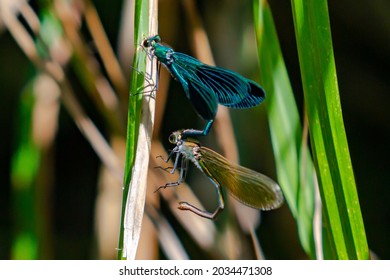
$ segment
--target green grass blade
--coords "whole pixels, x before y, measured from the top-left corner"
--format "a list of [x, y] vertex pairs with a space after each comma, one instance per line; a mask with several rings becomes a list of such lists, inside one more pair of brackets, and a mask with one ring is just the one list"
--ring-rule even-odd
[[314, 168], [307, 145], [302, 146], [302, 129], [296, 104], [286, 68], [279, 44], [270, 8], [266, 1], [258, 0], [254, 0], [254, 13], [255, 27], [258, 43], [258, 50], [260, 63], [261, 83], [264, 87], [267, 93], [267, 106], [269, 123], [276, 165], [278, 180], [283, 190], [286, 200], [293, 215], [297, 222], [300, 241], [302, 246], [305, 251], [311, 258], [315, 258], [315, 250], [313, 232], [314, 198]]
[[144, 96], [138, 91], [143, 87], [145, 76], [141, 73], [145, 73], [146, 69], [146, 57], [145, 52], [138, 47], [142, 42], [148, 32], [148, 0], [139, 0], [135, 2], [134, 41], [136, 45], [136, 49], [133, 60], [133, 69], [138, 70], [132, 72], [131, 86], [128, 111], [127, 130], [127, 138], [125, 170], [124, 185], [128, 186], [131, 179], [131, 170], [134, 161], [137, 142], [138, 130], [140, 125], [141, 117], [142, 97]]
[[18, 120], [18, 129], [16, 137], [16, 148], [13, 155], [11, 167], [12, 189], [13, 201], [14, 207], [13, 211], [14, 217], [14, 235], [12, 247], [12, 259], [37, 259], [39, 255], [39, 247], [37, 227], [37, 217], [35, 201], [37, 179], [40, 167], [41, 159], [41, 154], [40, 150], [35, 143], [33, 137], [33, 113], [35, 101], [33, 89], [33, 81], [22, 94], [21, 99]]
[[328, 242], [324, 243], [325, 258], [344, 259], [368, 259], [369, 255], [367, 243], [354, 177], [342, 115], [332, 44], [327, 4], [327, 0], [292, 0], [292, 7], [305, 100], [306, 107], [309, 123], [310, 136], [323, 205], [323, 213]]
[[145, 78], [154, 75], [153, 81], [157, 80], [157, 72], [155, 68], [152, 72], [151, 67], [147, 68], [146, 57], [145, 51], [139, 47], [145, 38], [150, 35], [148, 30], [152, 29], [155, 33], [156, 25], [156, 20], [157, 2], [154, 0], [137, 0], [135, 4], [134, 40], [136, 44], [136, 50], [133, 62], [133, 74], [131, 84], [128, 114], [128, 121], [126, 147], [126, 157], [124, 177], [124, 183], [121, 224], [119, 242], [118, 259], [134, 259], [137, 250], [141, 229], [145, 200], [147, 173], [150, 153], [152, 132], [154, 120], [154, 106], [155, 102], [154, 97], [150, 96], [154, 93], [144, 93], [143, 89], [145, 82]]
[[[133, 67], [138, 71], [133, 71], [132, 74], [128, 112], [127, 128], [126, 147], [125, 167], [124, 174], [124, 181], [121, 222], [120, 231], [118, 257], [120, 260], [122, 257], [122, 253], [124, 233], [124, 215], [126, 208], [130, 182], [135, 156], [138, 131], [141, 119], [140, 114], [142, 99], [142, 94], [131, 94], [133, 93], [137, 93], [137, 89], [142, 87], [145, 78], [139, 73], [145, 72], [146, 66], [145, 55], [136, 48], [133, 60]], [[140, 0], [135, 2], [134, 36], [135, 42], [139, 42], [142, 40], [141, 35], [143, 32], [147, 32], [148, 28], [147, 21], [144, 19], [148, 17], [147, 1]]]

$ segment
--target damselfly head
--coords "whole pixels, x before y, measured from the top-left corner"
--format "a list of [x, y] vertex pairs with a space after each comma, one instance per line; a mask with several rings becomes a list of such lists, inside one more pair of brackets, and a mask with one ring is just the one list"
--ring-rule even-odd
[[178, 131], [172, 132], [170, 136], [169, 137], [169, 142], [172, 144], [176, 144], [180, 141], [182, 140], [182, 131], [180, 130]]
[[168, 139], [171, 144], [175, 144], [176, 146], [180, 146], [184, 143], [187, 145], [196, 144], [194, 145], [200, 146], [200, 142], [198, 140], [187, 136], [185, 133], [186, 130], [178, 130], [176, 131], [171, 133], [171, 134]]
[[161, 41], [161, 39], [159, 35], [156, 35], [145, 39], [143, 43], [143, 46], [146, 47], [150, 47], [154, 45], [156, 43], [160, 43]]

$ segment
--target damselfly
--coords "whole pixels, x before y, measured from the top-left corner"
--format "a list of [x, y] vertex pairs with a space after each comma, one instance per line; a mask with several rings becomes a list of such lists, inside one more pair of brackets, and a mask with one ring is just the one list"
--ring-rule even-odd
[[[284, 200], [279, 185], [270, 178], [257, 172], [239, 165], [229, 162], [226, 158], [212, 150], [201, 145], [198, 141], [191, 138], [183, 138], [183, 131], [176, 131], [171, 134], [169, 138], [170, 143], [177, 145], [171, 152], [165, 162], [175, 155], [174, 165], [170, 173], [173, 174], [176, 169], [180, 168], [180, 176], [177, 182], [168, 183], [163, 186], [159, 187], [156, 191], [162, 188], [178, 186], [185, 178], [189, 161], [192, 161], [196, 167], [210, 179], [216, 187], [219, 204], [216, 210], [212, 213], [200, 209], [186, 202], [180, 202], [178, 209], [184, 210], [188, 210], [200, 216], [211, 219], [215, 219], [220, 212], [224, 209], [224, 200], [221, 187], [226, 187], [232, 196], [242, 203], [253, 208], [264, 210], [270, 210], [280, 207]], [[181, 157], [181, 166], [178, 165]], [[167, 171], [169, 169], [161, 168]]]
[[181, 83], [187, 97], [192, 103], [200, 117], [208, 122], [203, 130], [187, 129], [182, 132], [183, 136], [200, 135], [207, 135], [211, 127], [217, 112], [218, 104], [233, 108], [248, 108], [256, 106], [262, 102], [265, 97], [265, 93], [262, 87], [253, 81], [242, 76], [232, 71], [219, 67], [207, 65], [196, 59], [183, 53], [176, 52], [171, 48], [161, 43], [161, 38], [157, 35], [144, 40], [143, 46], [149, 49], [148, 56], [153, 56], [166, 67], [174, 78]]

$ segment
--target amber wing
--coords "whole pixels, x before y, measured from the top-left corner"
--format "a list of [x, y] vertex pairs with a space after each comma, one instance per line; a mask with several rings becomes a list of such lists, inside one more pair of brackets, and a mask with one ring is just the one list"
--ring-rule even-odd
[[227, 188], [232, 196], [247, 206], [264, 210], [270, 210], [280, 207], [284, 200], [282, 192], [278, 184], [270, 178], [262, 174], [245, 167], [229, 162], [226, 158], [212, 150], [202, 146], [198, 149], [201, 156], [198, 161], [203, 170], [210, 178], [215, 180], [223, 187]]

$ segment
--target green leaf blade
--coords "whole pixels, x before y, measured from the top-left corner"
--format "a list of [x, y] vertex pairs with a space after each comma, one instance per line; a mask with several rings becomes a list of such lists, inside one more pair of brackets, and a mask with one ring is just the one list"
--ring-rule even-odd
[[326, 226], [325, 225], [326, 236], [330, 239], [323, 244], [331, 248], [324, 248], [325, 258], [344, 259], [365, 259], [369, 258], [368, 248], [355, 182], [342, 115], [333, 51], [327, 4], [327, 0], [312, 1], [292, 0], [293, 14], [301, 71], [306, 107], [308, 116], [312, 147], [318, 176]]
[[302, 136], [303, 134], [298, 111], [284, 61], [279, 44], [271, 12], [268, 4], [264, 1], [255, 0], [254, 4], [256, 33], [258, 41], [258, 47], [261, 75], [261, 82], [267, 93], [267, 102], [268, 116], [279, 184], [281, 185], [287, 202], [291, 211], [297, 222], [300, 241], [303, 248], [310, 257], [315, 258], [316, 254], [313, 231], [313, 218], [315, 209], [314, 196], [314, 168], [307, 145], [303, 145]]
[[149, 27], [148, 23], [149, 13], [149, 4], [147, 0], [139, 0], [135, 1], [134, 34], [134, 40], [136, 49], [133, 60], [133, 68], [137, 71], [132, 71], [132, 75], [130, 89], [130, 94], [128, 112], [126, 142], [126, 151], [124, 175], [122, 203], [122, 210], [119, 241], [118, 248], [118, 259], [126, 259], [123, 255], [122, 249], [124, 248], [125, 214], [128, 201], [128, 196], [130, 189], [130, 182], [132, 178], [132, 172], [134, 164], [137, 146], [139, 127], [141, 123], [141, 114], [143, 95], [140, 91], [144, 85], [145, 76], [141, 73], [145, 73], [146, 69], [146, 53], [138, 47], [148, 32]]

